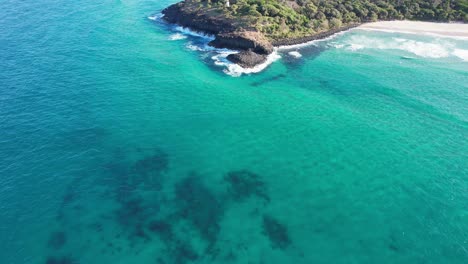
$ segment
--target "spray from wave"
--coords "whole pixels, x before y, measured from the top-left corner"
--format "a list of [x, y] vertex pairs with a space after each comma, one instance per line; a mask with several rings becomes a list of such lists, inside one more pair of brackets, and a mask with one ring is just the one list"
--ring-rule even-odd
[[313, 40], [311, 41], [299, 44], [291, 45], [286, 45], [280, 46], [279, 45], [278, 50], [282, 51], [287, 50], [291, 50], [295, 49], [295, 50], [306, 47], [311, 46], [317, 46], [321, 43], [323, 42], [327, 42], [345, 34], [355, 29], [353, 27], [352, 29], [344, 30], [329, 36], [325, 38]]
[[184, 35], [179, 33], [176, 33], [172, 35], [169, 38], [169, 40], [175, 40], [173, 41], [178, 40], [185, 39], [188, 37]]
[[156, 14], [146, 17], [150, 20], [155, 21], [160, 20], [163, 16], [163, 14], [161, 13], [157, 13], [159, 14]]
[[264, 63], [257, 65], [252, 68], [244, 68], [237, 64], [228, 61], [226, 57], [231, 54], [238, 52], [234, 51], [225, 51], [218, 54], [212, 57], [216, 66], [225, 67], [223, 72], [233, 77], [238, 77], [244, 74], [249, 74], [261, 72], [265, 69], [271, 64], [281, 58], [281, 57], [276, 50], [274, 52], [268, 55], [267, 59]]
[[186, 43], [186, 48], [192, 51], [211, 54], [210, 58], [215, 66], [222, 67], [224, 73], [234, 77], [238, 77], [244, 74], [249, 74], [261, 72], [272, 63], [282, 57], [275, 51], [268, 56], [266, 62], [263, 63], [252, 68], [244, 68], [237, 64], [230, 62], [227, 58], [228, 55], [238, 53], [237, 51], [226, 49], [220, 49], [209, 46], [208, 43], [215, 38], [213, 35], [206, 34], [198, 32], [179, 26], [175, 26], [171, 29], [177, 32], [169, 37], [170, 40], [178, 40], [190, 37], [193, 39]]
[[297, 51], [292, 51], [288, 52], [288, 54], [295, 58], [301, 58], [302, 56], [302, 54]]
[[392, 29], [372, 28], [357, 28], [357, 30], [368, 31], [373, 31], [391, 33], [399, 33], [415, 35], [422, 35], [439, 38], [445, 38], [459, 40], [468, 40], [468, 37], [462, 36], [458, 36], [439, 34], [434, 32], [414, 31], [398, 29]]
[[214, 39], [215, 38], [213, 35], [207, 34], [200, 32], [194, 31], [188, 28], [180, 26], [176, 26], [175, 25], [174, 30], [179, 32], [184, 35], [189, 36], [196, 37], [205, 39], [208, 41], [210, 41]]
[[452, 56], [453, 55], [465, 61], [468, 61], [468, 50], [462, 49], [456, 49], [452, 52]]

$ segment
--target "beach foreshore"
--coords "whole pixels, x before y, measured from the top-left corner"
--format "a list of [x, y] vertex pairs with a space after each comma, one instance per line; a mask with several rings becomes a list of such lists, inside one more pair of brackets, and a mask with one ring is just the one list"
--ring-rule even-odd
[[449, 37], [457, 37], [468, 38], [468, 24], [456, 23], [443, 23], [429, 22], [411, 21], [404, 20], [400, 21], [384, 21], [361, 24], [357, 29], [369, 30], [373, 30], [391, 32], [400, 32], [405, 33], [420, 34], [437, 35]]

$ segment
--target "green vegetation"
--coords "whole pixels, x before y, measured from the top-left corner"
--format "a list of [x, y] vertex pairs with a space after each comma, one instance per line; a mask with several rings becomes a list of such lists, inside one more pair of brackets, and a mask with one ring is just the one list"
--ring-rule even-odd
[[186, 3], [196, 4], [198, 8], [208, 10], [212, 13], [223, 14], [226, 18], [237, 19], [242, 17], [246, 27], [254, 27], [271, 39], [276, 39], [296, 37], [301, 37], [357, 23], [368, 22], [380, 20], [399, 20], [403, 19], [431, 21], [468, 21], [468, 0], [229, 0], [229, 7], [226, 3], [227, 0], [186, 0]]

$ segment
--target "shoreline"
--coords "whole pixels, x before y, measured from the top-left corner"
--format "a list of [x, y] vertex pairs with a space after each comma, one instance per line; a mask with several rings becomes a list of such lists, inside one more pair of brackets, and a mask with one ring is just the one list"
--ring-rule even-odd
[[[392, 33], [414, 34], [430, 36], [468, 39], [468, 24], [462, 23], [448, 23], [400, 20], [382, 21], [352, 24], [342, 27], [323, 32], [310, 36], [289, 39], [271, 40], [264, 40], [263, 43], [258, 41], [257, 35], [252, 38], [242, 36], [242, 33], [237, 35], [225, 37], [226, 33], [212, 34], [213, 39], [207, 44], [216, 48], [222, 48], [238, 51], [225, 58], [232, 63], [232, 66], [228, 66], [226, 70], [231, 76], [239, 76], [243, 73], [252, 73], [261, 71], [273, 62], [279, 58], [276, 51], [283, 50], [289, 50], [309, 45], [317, 41], [323, 41], [343, 34], [352, 30], [378, 31]], [[211, 33], [194, 26], [189, 23], [178, 23], [178, 21], [168, 21], [163, 14], [160, 18], [166, 22], [177, 25], [202, 35]], [[267, 44], [271, 46], [271, 52], [267, 51], [256, 53], [256, 50], [252, 51], [252, 47], [256, 47]], [[225, 39], [218, 45], [212, 44], [221, 38]], [[236, 55], [238, 58], [233, 59]], [[261, 57], [260, 59], [255, 57]], [[248, 53], [253, 53], [254, 55]]]
[[357, 27], [357, 29], [366, 30], [376, 31], [414, 34], [429, 35], [435, 35], [443, 37], [462, 38], [468, 38], [468, 24], [460, 23], [450, 23], [428, 22], [419, 21], [399, 20], [392, 21], [382, 21], [367, 23], [361, 25]]
[[314, 35], [296, 38], [286, 39], [277, 40], [271, 41], [271, 42], [274, 47], [291, 46], [305, 44], [309, 42], [317, 40], [321, 40], [332, 36], [338, 33], [340, 33], [360, 26], [363, 24], [353, 24], [345, 26], [335, 29], [334, 29], [327, 31], [318, 33]]
[[[214, 35], [216, 37], [207, 44], [215, 48], [238, 50], [238, 54], [232, 54], [227, 57], [228, 60], [247, 68], [251, 68], [266, 61], [268, 55], [272, 54], [275, 48], [289, 47], [297, 45], [307, 45], [307, 43], [334, 37], [338, 33], [348, 31], [355, 28], [366, 30], [397, 31], [410, 33], [439, 34], [447, 36], [468, 38], [468, 28], [463, 24], [438, 24], [430, 22], [394, 21], [363, 23], [361, 21], [385, 19], [387, 17], [374, 15], [370, 17], [363, 14], [354, 19], [349, 19], [344, 25], [341, 19], [330, 20], [317, 19], [312, 16], [304, 16], [304, 21], [291, 18], [288, 25], [284, 17], [286, 13], [297, 14], [298, 10], [287, 8], [285, 3], [278, 4], [278, 8], [285, 8], [289, 11], [281, 15], [283, 19], [282, 25], [279, 21], [263, 24], [256, 21], [260, 18], [267, 17], [272, 18], [267, 11], [249, 14], [244, 10], [240, 13], [229, 13], [229, 0], [226, 8], [222, 3], [215, 6], [200, 4], [199, 0], [185, 0], [169, 6], [162, 10], [162, 19], [173, 24]], [[463, 30], [454, 29], [453, 25], [463, 25]], [[252, 7], [250, 3], [240, 3], [244, 7]], [[455, 16], [454, 19], [465, 21], [464, 17]], [[278, 37], [280, 32], [289, 37]], [[389, 17], [395, 18], [401, 18], [405, 16], [401, 15]], [[302, 37], [296, 36], [297, 32], [302, 32]], [[308, 24], [301, 23], [308, 20]], [[322, 29], [329, 29], [318, 32]], [[322, 27], [322, 22], [326, 22]], [[305, 32], [310, 32], [308, 36]], [[329, 21], [333, 22], [330, 26]], [[310, 22], [314, 22], [313, 26]]]

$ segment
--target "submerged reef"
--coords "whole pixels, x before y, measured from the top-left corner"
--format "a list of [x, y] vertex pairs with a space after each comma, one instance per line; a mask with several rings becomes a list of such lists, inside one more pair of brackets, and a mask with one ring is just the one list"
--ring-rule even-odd
[[285, 249], [291, 244], [291, 240], [289, 236], [287, 227], [276, 219], [268, 215], [264, 215], [263, 220], [263, 234], [266, 235], [269, 239], [273, 248]]
[[130, 240], [141, 239], [146, 241], [150, 240], [150, 237], [146, 230], [146, 224], [152, 215], [156, 214], [158, 211], [158, 207], [152, 206], [147, 206], [141, 198], [130, 197], [129, 199], [120, 203], [120, 207], [115, 211], [115, 216], [117, 221], [126, 232]]
[[45, 263], [48, 264], [77, 264], [79, 263], [72, 258], [67, 256], [58, 257], [52, 256], [50, 257], [48, 257]]
[[202, 181], [200, 176], [194, 173], [190, 173], [190, 175], [181, 181], [175, 186], [176, 202], [177, 202], [180, 216], [190, 222], [200, 233], [203, 238], [211, 245], [215, 243], [220, 229], [220, 221], [224, 213], [224, 207], [220, 199], [216, 196], [214, 192], [208, 188], [206, 186]]
[[194, 261], [198, 259], [200, 257], [193, 247], [187, 243], [186, 242], [178, 241], [175, 246], [171, 253], [174, 258], [174, 263], [177, 264], [183, 264], [188, 262], [189, 261]]
[[160, 149], [156, 149], [153, 154], [142, 159], [136, 162], [133, 169], [135, 173], [135, 178], [134, 180], [138, 183], [142, 183], [149, 187], [155, 187], [159, 188], [162, 184], [161, 175], [164, 172], [168, 169], [168, 165], [169, 163], [167, 154]]
[[[101, 254], [139, 254], [150, 241], [155, 241], [158, 246], [158, 254], [154, 258], [155, 263], [179, 264], [203, 261], [215, 262], [226, 261], [232, 262], [240, 258], [234, 249], [239, 247], [240, 241], [229, 241], [221, 240], [224, 222], [227, 210], [249, 209], [249, 214], [245, 215], [246, 219], [262, 217], [263, 209], [270, 201], [267, 185], [261, 176], [251, 171], [244, 169], [230, 171], [223, 175], [220, 182], [213, 183], [205, 181], [206, 177], [195, 172], [188, 172], [184, 175], [169, 175], [169, 155], [159, 148], [138, 150], [134, 153], [127, 153], [119, 150], [110, 162], [102, 170], [103, 176], [99, 184], [105, 187], [101, 196], [109, 198], [110, 207], [101, 214], [99, 219], [94, 219], [86, 225], [89, 231], [97, 235], [103, 246], [100, 250]], [[259, 236], [263, 234], [269, 238], [273, 248], [285, 248], [291, 243], [286, 226], [271, 216], [263, 216], [263, 222], [255, 229]], [[50, 235], [47, 246], [54, 250], [62, 250], [66, 243], [75, 244], [74, 237], [59, 229]], [[60, 256], [49, 256], [45, 264], [69, 264], [78, 263], [73, 257]], [[75, 195], [73, 188], [77, 183], [75, 180], [65, 194], [63, 204], [73, 203]], [[73, 217], [68, 221], [61, 221], [63, 230], [69, 230], [66, 225], [73, 224]], [[68, 206], [63, 206], [63, 210], [72, 209]], [[168, 175], [180, 178], [168, 179]]]
[[238, 171], [231, 171], [225, 175], [224, 179], [229, 185], [228, 191], [232, 195], [235, 200], [240, 201], [255, 196], [262, 198], [266, 201], [271, 200], [267, 194], [266, 185], [260, 178], [260, 176], [247, 170], [240, 170]]
[[58, 232], [53, 232], [50, 236], [48, 242], [48, 246], [53, 249], [57, 250], [63, 247], [67, 240], [66, 233], [62, 231], [56, 231]]
[[174, 237], [173, 227], [172, 226], [169, 222], [170, 221], [162, 220], [153, 220], [148, 224], [148, 228], [151, 232], [155, 233], [160, 237], [162, 241], [166, 242], [166, 243], [171, 241]]

